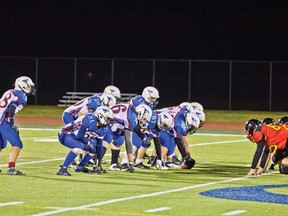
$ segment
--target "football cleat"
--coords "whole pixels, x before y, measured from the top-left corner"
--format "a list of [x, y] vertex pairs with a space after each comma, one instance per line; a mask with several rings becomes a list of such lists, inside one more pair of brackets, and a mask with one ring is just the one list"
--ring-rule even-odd
[[20, 171], [16, 169], [14, 168], [16, 167], [9, 167], [6, 172], [8, 175], [25, 175], [25, 173]]
[[142, 169], [150, 169], [150, 167], [145, 165], [141, 162], [139, 163], [134, 165], [134, 167]]
[[167, 161], [165, 164], [166, 167], [171, 168], [180, 168], [180, 166], [175, 164], [171, 161]]
[[113, 163], [115, 164], [112, 164], [109, 168], [110, 171], [121, 171], [122, 170], [122, 166], [119, 164]]
[[126, 163], [122, 163], [124, 164], [121, 164], [121, 171], [127, 171], [129, 167], [130, 166]]
[[75, 172], [93, 173], [93, 171], [88, 169], [88, 168], [82, 165], [78, 165], [74, 168]]
[[60, 168], [57, 172], [57, 175], [70, 176], [72, 175], [67, 171], [67, 168], [64, 168], [60, 166]]

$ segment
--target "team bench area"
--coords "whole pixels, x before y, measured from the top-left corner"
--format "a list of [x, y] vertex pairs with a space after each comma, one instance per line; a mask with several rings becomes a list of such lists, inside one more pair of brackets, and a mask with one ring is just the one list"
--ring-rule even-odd
[[[63, 95], [61, 99], [59, 100], [58, 107], [67, 107], [74, 104], [78, 102], [84, 98], [91, 96], [97, 93], [93, 92], [66, 92], [66, 95]], [[120, 99], [117, 101], [123, 102], [127, 102], [133, 97], [137, 95], [138, 94], [132, 93], [121, 93], [121, 99]]]

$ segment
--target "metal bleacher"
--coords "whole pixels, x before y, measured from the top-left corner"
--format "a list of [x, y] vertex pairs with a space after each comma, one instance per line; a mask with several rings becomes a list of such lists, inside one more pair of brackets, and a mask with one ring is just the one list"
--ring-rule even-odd
[[[63, 95], [61, 99], [59, 99], [57, 107], [67, 107], [76, 103], [85, 98], [93, 95], [97, 93], [93, 92], [66, 92], [66, 95]], [[123, 103], [127, 102], [133, 97], [137, 95], [138, 94], [132, 93], [121, 93], [121, 98], [116, 100], [120, 101], [118, 102], [123, 102]]]

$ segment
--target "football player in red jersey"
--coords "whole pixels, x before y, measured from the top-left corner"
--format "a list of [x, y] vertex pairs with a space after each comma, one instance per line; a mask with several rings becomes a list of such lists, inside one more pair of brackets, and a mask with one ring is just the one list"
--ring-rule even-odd
[[[257, 144], [257, 147], [255, 152], [253, 158], [250, 171], [247, 174], [247, 176], [258, 175], [262, 174], [266, 168], [266, 163], [269, 153], [274, 153], [273, 162], [285, 167], [288, 167], [288, 146], [287, 142], [288, 136], [288, 125], [278, 124], [280, 125], [266, 124], [267, 125], [260, 124], [260, 121], [253, 119], [250, 120], [245, 123], [245, 130], [248, 139]], [[257, 165], [260, 159], [261, 157], [260, 165], [257, 171], [256, 169]]]

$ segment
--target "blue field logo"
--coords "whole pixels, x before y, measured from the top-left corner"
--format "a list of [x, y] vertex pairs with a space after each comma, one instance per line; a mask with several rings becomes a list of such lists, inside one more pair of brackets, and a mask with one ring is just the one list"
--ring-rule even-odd
[[201, 195], [206, 196], [218, 198], [230, 199], [235, 200], [251, 201], [258, 202], [276, 203], [279, 204], [288, 204], [288, 195], [282, 194], [278, 194], [266, 191], [268, 189], [279, 188], [284, 187], [288, 187], [288, 184], [282, 184], [278, 185], [268, 185], [256, 186], [234, 187], [224, 188], [205, 191], [200, 193]]

